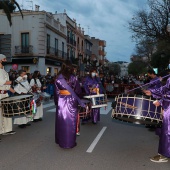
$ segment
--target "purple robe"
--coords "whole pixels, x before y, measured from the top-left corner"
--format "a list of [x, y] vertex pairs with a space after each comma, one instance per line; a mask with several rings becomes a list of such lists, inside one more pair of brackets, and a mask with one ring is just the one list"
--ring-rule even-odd
[[158, 153], [166, 157], [170, 157], [170, 79], [169, 77], [165, 85], [159, 88], [151, 89], [150, 90], [154, 98], [160, 98], [159, 102], [160, 102], [162, 107], [163, 107], [164, 112], [163, 113], [163, 121], [161, 129], [160, 139], [159, 140], [159, 144]]
[[[76, 147], [76, 128], [77, 122], [78, 106], [78, 102], [76, 98], [75, 98], [71, 95], [62, 95], [60, 94], [60, 90], [67, 90], [62, 82], [57, 78], [55, 82], [55, 90], [54, 99], [56, 106], [56, 113], [55, 132], [55, 141], [60, 147], [65, 148], [73, 148], [75, 145]], [[81, 88], [79, 83], [76, 77], [72, 75], [71, 74], [70, 80], [67, 82], [70, 87], [75, 91], [77, 95], [81, 93]]]
[[[102, 93], [102, 89], [100, 87], [100, 83], [101, 83], [99, 79], [97, 77], [91, 78], [93, 77], [89, 76], [87, 77], [86, 78], [84, 84], [84, 88], [87, 96], [88, 95], [95, 95], [98, 93], [90, 93], [90, 88], [99, 88], [99, 92]], [[92, 122], [94, 123], [98, 123], [96, 122], [100, 121], [100, 108], [93, 108], [92, 111], [91, 115], [92, 117]]]
[[161, 82], [159, 78], [160, 77], [156, 77], [152, 79], [151, 78], [148, 89], [153, 89], [162, 87], [161, 86]]

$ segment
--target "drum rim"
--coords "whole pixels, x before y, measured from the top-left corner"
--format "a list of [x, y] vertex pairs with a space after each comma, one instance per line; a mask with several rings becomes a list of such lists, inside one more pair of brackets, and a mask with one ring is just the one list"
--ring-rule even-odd
[[[148, 120], [151, 120], [152, 119], [147, 118], [144, 120], [141, 116], [141, 119], [135, 119], [135, 116], [131, 115], [123, 115], [123, 116], [119, 114], [118, 115], [117, 113], [113, 115], [112, 113], [112, 118], [115, 119], [125, 122], [130, 123], [136, 124], [147, 125], [161, 125], [163, 121], [161, 120], [157, 121], [159, 120], [153, 119], [152, 122], [150, 121], [150, 124]], [[146, 123], [142, 123], [140, 122], [141, 123], [138, 122], [137, 121], [142, 121]], [[130, 119], [136, 120], [136, 123], [135, 121], [130, 121]], [[123, 118], [127, 118], [127, 120], [121, 119]]]
[[124, 94], [118, 94], [120, 95], [116, 96], [118, 98], [125, 97], [129, 98], [127, 97], [133, 97], [136, 98], [134, 97], [139, 98], [143, 98], [147, 99], [156, 100], [151, 96], [149, 96], [137, 94], [128, 94], [122, 93]]

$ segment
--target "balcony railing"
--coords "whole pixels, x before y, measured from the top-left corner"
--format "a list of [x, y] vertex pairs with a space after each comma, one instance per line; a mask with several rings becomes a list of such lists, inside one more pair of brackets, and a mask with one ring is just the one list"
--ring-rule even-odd
[[27, 46], [15, 46], [15, 54], [32, 54], [33, 52], [33, 46], [31, 45]]
[[53, 47], [48, 47], [47, 50], [47, 54], [53, 57], [54, 57], [61, 59], [65, 59], [63, 60], [67, 59], [67, 53], [64, 52], [60, 50], [56, 49]]
[[72, 44], [70, 45], [76, 46], [76, 41], [73, 39], [69, 37], [67, 37], [67, 43]]

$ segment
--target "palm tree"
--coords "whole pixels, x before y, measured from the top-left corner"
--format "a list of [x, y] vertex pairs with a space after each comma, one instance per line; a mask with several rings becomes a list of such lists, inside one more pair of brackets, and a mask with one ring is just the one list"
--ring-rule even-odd
[[18, 3], [14, 0], [10, 0], [6, 1], [7, 0], [1, 0], [0, 3], [0, 9], [3, 9], [8, 19], [10, 26], [12, 25], [11, 17], [11, 13], [15, 10], [16, 7], [16, 5], [19, 10], [21, 14], [21, 15], [23, 19], [23, 15], [20, 7]]

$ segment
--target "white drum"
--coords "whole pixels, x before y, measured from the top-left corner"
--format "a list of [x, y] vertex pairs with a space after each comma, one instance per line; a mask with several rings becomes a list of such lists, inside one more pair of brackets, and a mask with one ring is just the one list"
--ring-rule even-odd
[[95, 108], [106, 107], [107, 105], [107, 95], [103, 94], [98, 94], [100, 95], [94, 95], [84, 96], [84, 98], [91, 99], [92, 103], [92, 104], [91, 108]]

